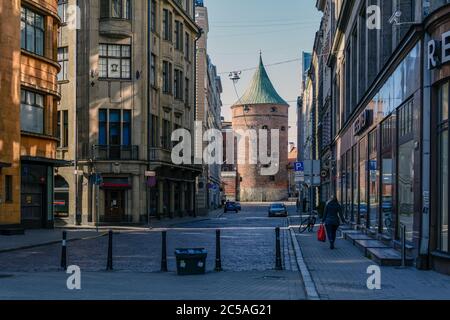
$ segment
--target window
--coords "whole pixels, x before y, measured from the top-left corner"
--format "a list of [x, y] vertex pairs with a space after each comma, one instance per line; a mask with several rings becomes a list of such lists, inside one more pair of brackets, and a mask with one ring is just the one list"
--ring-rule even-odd
[[181, 70], [175, 69], [174, 88], [174, 95], [175, 99], [182, 100], [183, 98], [183, 73]]
[[190, 82], [189, 78], [185, 78], [185, 98], [184, 96], [185, 105], [188, 106], [190, 105]]
[[21, 48], [38, 55], [43, 56], [44, 54], [44, 17], [34, 12], [29, 9], [22, 7], [21, 10]]
[[159, 122], [157, 116], [152, 115], [152, 130], [151, 143], [151, 147], [158, 147], [159, 135]]
[[62, 130], [62, 147], [67, 148], [69, 143], [69, 129], [68, 112], [69, 111], [66, 110], [62, 111], [63, 120], [62, 123], [63, 123]]
[[184, 49], [183, 40], [184, 31], [183, 30], [183, 24], [179, 21], [175, 21], [175, 49], [178, 50], [182, 51]]
[[58, 143], [58, 147], [61, 147], [61, 111], [58, 111], [57, 114], [57, 124], [56, 137], [59, 141]]
[[67, 14], [68, 4], [68, 0], [58, 0], [58, 14], [62, 21], [62, 23], [66, 23], [67, 21]]
[[164, 9], [163, 12], [163, 39], [167, 41], [171, 41], [171, 43], [173, 38], [172, 35], [173, 21], [172, 16], [173, 18], [172, 11], [171, 13], [168, 9]]
[[185, 56], [186, 60], [190, 61], [191, 60], [190, 55], [190, 36], [188, 32], [185, 32]]
[[162, 143], [162, 147], [166, 149], [170, 149], [171, 145], [170, 146], [171, 134], [171, 124], [169, 120], [164, 119], [163, 122], [163, 130]]
[[44, 134], [44, 96], [36, 93], [25, 90], [21, 90], [21, 130], [27, 132], [40, 134]]
[[151, 30], [154, 32], [156, 32], [157, 26], [157, 7], [156, 0], [152, 0], [151, 3]]
[[130, 20], [131, 18], [131, 0], [101, 0], [100, 7], [100, 18], [110, 18]]
[[153, 54], [151, 54], [151, 69], [150, 82], [152, 86], [156, 87], [156, 56]]
[[99, 59], [99, 78], [125, 79], [131, 79], [131, 46], [127, 45], [122, 45], [100, 44]]
[[5, 178], [5, 201], [6, 203], [10, 203], [13, 202], [13, 184], [12, 180], [13, 180], [11, 175], [6, 175]]
[[172, 94], [172, 65], [170, 62], [164, 61], [163, 62], [163, 93], [168, 94]]
[[130, 146], [132, 142], [132, 134], [131, 130], [132, 126], [131, 122], [131, 110], [103, 109], [99, 109], [99, 131], [98, 144], [101, 146]]
[[59, 63], [61, 67], [61, 71], [58, 75], [58, 81], [61, 81], [68, 80], [68, 59], [69, 61], [68, 54], [68, 47], [61, 47], [63, 48], [58, 48], [58, 63]]

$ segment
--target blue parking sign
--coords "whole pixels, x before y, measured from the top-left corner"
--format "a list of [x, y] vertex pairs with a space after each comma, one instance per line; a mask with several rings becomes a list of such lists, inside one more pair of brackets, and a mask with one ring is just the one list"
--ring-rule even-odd
[[302, 162], [295, 162], [295, 170], [296, 172], [300, 172], [304, 171], [304, 163]]

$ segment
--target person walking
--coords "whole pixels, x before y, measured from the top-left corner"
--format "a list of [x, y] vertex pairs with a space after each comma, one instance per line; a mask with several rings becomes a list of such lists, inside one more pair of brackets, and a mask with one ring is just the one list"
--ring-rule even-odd
[[325, 207], [323, 216], [322, 221], [325, 225], [325, 226], [330, 244], [330, 249], [334, 249], [335, 247], [336, 233], [339, 226], [341, 222], [345, 222], [345, 219], [343, 215], [342, 208], [339, 202], [336, 197], [337, 196], [333, 196], [328, 202]]

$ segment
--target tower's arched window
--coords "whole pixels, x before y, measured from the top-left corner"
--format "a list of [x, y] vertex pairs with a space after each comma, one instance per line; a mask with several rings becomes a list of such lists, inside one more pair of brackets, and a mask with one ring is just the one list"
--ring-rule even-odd
[[277, 112], [277, 108], [276, 107], [272, 107], [271, 110], [272, 114], [273, 113]]

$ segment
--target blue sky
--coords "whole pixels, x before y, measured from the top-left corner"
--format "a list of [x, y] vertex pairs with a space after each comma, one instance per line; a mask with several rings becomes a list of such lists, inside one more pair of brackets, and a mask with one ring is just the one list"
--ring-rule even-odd
[[[258, 65], [259, 51], [262, 50], [263, 60], [266, 65], [289, 60], [300, 59], [302, 51], [311, 51], [316, 31], [319, 27], [321, 14], [315, 7], [315, 0], [284, 0], [280, 1], [260, 0], [205, 0], [205, 5], [208, 9], [210, 29], [208, 40], [208, 52], [221, 75], [224, 89], [222, 100], [224, 105], [222, 113], [226, 120], [231, 120], [230, 105], [238, 100], [232, 82], [228, 76], [229, 71], [236, 71], [255, 67]], [[296, 142], [296, 100], [300, 92], [301, 65], [300, 61], [267, 67], [268, 74], [279, 94], [290, 103], [290, 141]], [[255, 70], [243, 72], [237, 86], [237, 93], [242, 96]]]

